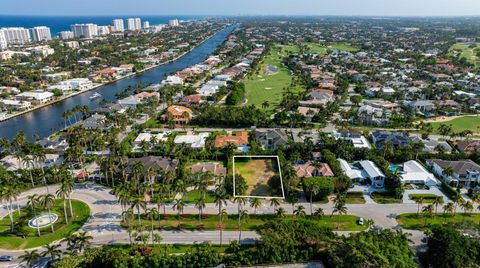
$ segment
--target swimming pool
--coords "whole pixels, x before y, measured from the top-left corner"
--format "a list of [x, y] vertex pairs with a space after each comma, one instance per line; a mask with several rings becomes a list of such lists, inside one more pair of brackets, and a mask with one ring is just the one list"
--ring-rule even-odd
[[389, 166], [389, 170], [393, 172], [398, 172], [403, 171], [403, 167], [399, 165], [390, 164]]

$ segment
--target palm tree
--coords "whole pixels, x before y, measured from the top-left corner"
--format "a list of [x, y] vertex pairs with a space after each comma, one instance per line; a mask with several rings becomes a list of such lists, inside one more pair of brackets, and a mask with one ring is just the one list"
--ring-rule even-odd
[[447, 213], [449, 214], [453, 213], [454, 209], [454, 204], [450, 202], [448, 203], [443, 206], [444, 216], [444, 221], [446, 217], [445, 217]]
[[[27, 198], [28, 202], [27, 203], [27, 207], [30, 207], [32, 210], [34, 214], [34, 217], [37, 218], [36, 208], [38, 204], [38, 195], [36, 194], [32, 194], [34, 195], [29, 195]], [[40, 228], [38, 223], [37, 225], [37, 231], [39, 237], [40, 235]]]
[[464, 221], [466, 214], [471, 215], [471, 211], [472, 212], [474, 207], [473, 206], [473, 205], [471, 201], [467, 201], [467, 202], [460, 203], [460, 207], [462, 208], [464, 212], [463, 215], [463, 220], [461, 221]]
[[247, 210], [242, 210], [241, 212], [240, 210], [238, 223], [239, 231], [239, 244], [241, 240], [242, 228], [242, 223], [245, 223], [248, 219], [249, 215]]
[[435, 199], [434, 199], [432, 204], [435, 206], [435, 216], [437, 213], [438, 209], [438, 205], [442, 205], [444, 202], [443, 197], [441, 196], [436, 196]]
[[423, 203], [424, 199], [421, 195], [420, 197], [416, 198], [415, 201], [417, 204], [417, 217], [418, 217], [420, 212], [420, 208]]
[[292, 206], [292, 212], [293, 212], [295, 208], [295, 204], [299, 201], [299, 199], [295, 191], [294, 193], [290, 193], [287, 200]]
[[219, 216], [222, 210], [222, 207], [227, 205], [227, 197], [226, 192], [223, 186], [222, 185], [218, 187], [214, 194], [214, 202], [215, 204], [218, 208], [218, 214]]
[[224, 209], [223, 209], [218, 213], [220, 224], [219, 224], [220, 236], [220, 246], [222, 246], [223, 234], [224, 225], [223, 227], [223, 221], [226, 217], [228, 220], [228, 214], [226, 210]]
[[314, 216], [320, 218], [324, 216], [325, 214], [323, 209], [321, 208], [317, 208], [313, 214]]
[[184, 200], [181, 198], [176, 200], [174, 205], [173, 206], [173, 210], [177, 210], [177, 215], [180, 220], [180, 215], [184, 214], [183, 213], [184, 208], [185, 204]]
[[147, 209], [146, 214], [146, 216], [150, 219], [151, 223], [151, 231], [150, 229], [151, 234], [152, 244], [154, 244], [154, 219], [159, 215], [159, 211], [155, 208], [150, 208], [152, 209]]
[[332, 218], [333, 214], [337, 213], [340, 215], [347, 214], [347, 208], [345, 204], [345, 199], [343, 198], [337, 198], [335, 199], [334, 208], [331, 215]]
[[89, 235], [88, 236], [86, 232], [81, 232], [76, 235], [75, 243], [80, 252], [82, 252], [90, 246], [91, 242], [92, 239], [93, 241], [93, 237]]
[[301, 217], [305, 216], [306, 215], [305, 210], [305, 209], [302, 205], [298, 205], [294, 211], [293, 210], [294, 215]]
[[7, 203], [8, 201], [7, 208], [10, 220], [11, 230], [12, 233], [14, 231], [13, 222], [14, 222], [13, 215], [13, 209], [12, 205], [13, 201], [17, 199], [18, 193], [18, 192], [15, 188], [10, 186], [11, 185], [7, 185], [2, 188], [1, 195], [1, 199], [6, 201]]
[[371, 229], [375, 224], [374, 220], [372, 219], [368, 219], [367, 222], [368, 229]]
[[41, 206], [45, 209], [48, 209], [49, 215], [49, 221], [51, 228], [53, 234], [54, 231], [54, 227], [51, 220], [51, 210], [55, 205], [55, 196], [54, 196], [51, 194], [44, 194], [46, 195], [41, 195], [39, 198]]
[[48, 244], [43, 246], [45, 249], [45, 251], [40, 254], [44, 257], [50, 256], [51, 259], [54, 260], [60, 257], [61, 255], [61, 250], [59, 249], [60, 245], [61, 244], [54, 244], [48, 245]]
[[284, 218], [286, 213], [285, 209], [281, 207], [279, 207], [275, 212], [276, 217], [280, 218]]
[[202, 222], [203, 210], [206, 206], [205, 198], [204, 196], [200, 196], [196, 201], [195, 203], [195, 207], [199, 210], [199, 223], [201, 226]]
[[29, 267], [33, 267], [33, 264], [41, 258], [40, 253], [39, 255], [38, 250], [34, 250], [30, 251], [25, 251], [23, 255], [19, 256], [19, 258], [21, 261], [21, 263], [27, 263], [25, 264]]
[[[422, 212], [427, 215], [428, 215], [428, 217], [432, 218], [432, 215], [434, 211], [434, 206], [432, 204], [428, 204], [430, 205], [425, 206], [422, 208]], [[425, 216], [425, 226], [427, 222], [427, 219]]]
[[64, 215], [66, 224], [68, 224], [68, 218], [66, 206], [66, 200], [68, 197], [68, 191], [66, 185], [65, 187], [63, 182], [62, 184], [58, 190], [56, 191], [57, 197], [61, 198], [63, 201]]
[[318, 190], [314, 187], [310, 187], [308, 190], [310, 197], [310, 215], [313, 215], [313, 196], [316, 195]]
[[253, 209], [254, 207], [254, 214], [257, 215], [257, 209], [262, 206], [262, 201], [258, 198], [254, 198], [250, 200], [251, 206]]
[[141, 224], [141, 216], [140, 209], [145, 210], [146, 208], [146, 207], [143, 196], [137, 196], [131, 199], [131, 207], [132, 209], [136, 208], [137, 212], [138, 225], [139, 224]]
[[280, 202], [279, 199], [274, 198], [270, 200], [270, 206], [273, 206], [274, 207], [274, 211], [280, 206]]
[[458, 194], [457, 194], [453, 196], [452, 199], [454, 201], [453, 205], [454, 204], [453, 211], [453, 215], [454, 217], [456, 213], [456, 209], [458, 204], [464, 202], [464, 201], [460, 195]]

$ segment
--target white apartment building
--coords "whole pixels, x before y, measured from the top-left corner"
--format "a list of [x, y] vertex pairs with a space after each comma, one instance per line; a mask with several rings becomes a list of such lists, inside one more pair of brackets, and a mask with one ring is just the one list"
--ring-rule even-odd
[[108, 26], [98, 26], [98, 35], [100, 36], [104, 36], [110, 34], [110, 27]]
[[150, 27], [150, 25], [149, 21], [144, 21], [143, 24], [143, 28], [146, 29]]
[[6, 41], [8, 45], [21, 45], [32, 42], [31, 41], [31, 39], [29, 30], [22, 27], [12, 27], [8, 28], [1, 28], [0, 30], [3, 31]]
[[45, 26], [39, 26], [30, 29], [30, 34], [32, 41], [37, 42], [48, 41], [52, 39], [50, 28]]
[[95, 24], [88, 23], [90, 24], [77, 24], [71, 25], [71, 29], [74, 35], [74, 37], [79, 38], [93, 38], [98, 35], [98, 26]]
[[5, 50], [7, 47], [7, 40], [6, 40], [4, 32], [0, 30], [0, 50]]
[[127, 21], [127, 29], [131, 31], [140, 30], [141, 30], [141, 19], [139, 18], [128, 18]]
[[174, 27], [175, 27], [179, 26], [179, 22], [178, 19], [171, 19], [173, 20], [169, 20], [169, 26]]
[[71, 31], [62, 31], [58, 33], [59, 38], [63, 40], [73, 39], [75, 37], [73, 32]]
[[124, 27], [124, 20], [122, 19], [114, 19], [112, 22], [113, 27], [115, 32], [124, 32], [125, 28]]
[[55, 50], [49, 46], [47, 45], [43, 45], [45, 46], [38, 46], [27, 49], [29, 51], [35, 55], [39, 57], [44, 58], [50, 55], [54, 54]]

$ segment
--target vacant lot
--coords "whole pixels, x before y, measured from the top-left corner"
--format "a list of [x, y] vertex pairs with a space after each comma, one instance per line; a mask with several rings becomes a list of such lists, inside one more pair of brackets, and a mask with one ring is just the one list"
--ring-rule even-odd
[[[248, 187], [245, 194], [247, 196], [263, 196], [268, 197], [272, 196], [272, 192], [267, 182], [273, 177], [279, 174], [279, 170], [278, 163], [276, 158], [240, 158], [236, 157], [234, 161], [235, 169], [235, 173], [241, 175], [245, 180]], [[277, 197], [283, 197], [281, 196], [274, 196]]]
[[[397, 221], [401, 227], [406, 229], [419, 230], [423, 230], [428, 229], [429, 226], [434, 224], [457, 223], [468, 221], [478, 223], [480, 219], [480, 214], [478, 213], [467, 214], [463, 213], [456, 213], [455, 215], [449, 214], [439, 213], [435, 214], [435, 212], [431, 217], [422, 213], [417, 214], [415, 213], [405, 213], [397, 216]], [[438, 209], [441, 210], [441, 208]]]
[[450, 55], [455, 56], [461, 58], [465, 58], [469, 63], [473, 64], [478, 67], [479, 65], [480, 67], [480, 60], [478, 56], [477, 58], [477, 52], [480, 51], [480, 43], [456, 43], [450, 48], [449, 53]]
[[460, 132], [465, 130], [469, 130], [473, 132], [474, 133], [479, 133], [480, 127], [480, 117], [478, 116], [462, 116], [449, 121], [432, 123], [435, 132], [438, 133], [438, 127], [443, 124], [447, 125], [451, 125], [451, 128], [452, 126], [454, 132]]

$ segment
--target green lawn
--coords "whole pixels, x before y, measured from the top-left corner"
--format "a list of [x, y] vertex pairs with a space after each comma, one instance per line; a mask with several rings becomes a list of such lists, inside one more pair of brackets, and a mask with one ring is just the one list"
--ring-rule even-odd
[[235, 163], [235, 173], [240, 175], [244, 178], [248, 188], [247, 189], [244, 195], [251, 196], [272, 196], [271, 190], [268, 182], [272, 177], [279, 174], [279, 171], [275, 159], [267, 157], [265, 158], [251, 158], [253, 159], [236, 158]]
[[309, 43], [305, 44], [307, 45], [310, 51], [311, 52], [316, 53], [320, 55], [324, 55], [326, 54], [328, 49], [324, 46], [320, 44], [314, 43]]
[[[288, 87], [291, 83], [293, 78], [289, 70], [281, 64], [282, 59], [290, 54], [298, 51], [297, 46], [274, 45], [261, 64], [260, 72], [257, 74], [253, 74], [244, 81], [247, 93], [247, 98], [248, 100], [247, 105], [254, 104], [257, 108], [264, 109], [261, 104], [268, 100], [269, 107], [265, 109], [271, 112], [276, 109], [282, 98], [284, 89]], [[266, 74], [265, 71], [269, 65], [278, 68], [277, 72], [273, 74]], [[297, 85], [291, 88], [291, 91], [295, 92], [299, 92], [303, 90], [303, 88]]]
[[[201, 196], [200, 192], [197, 190], [193, 190], [186, 193], [183, 198], [184, 202], [189, 203], [195, 203]], [[214, 194], [212, 191], [208, 191], [205, 196], [205, 202], [208, 203], [214, 203]]]
[[397, 221], [401, 227], [408, 229], [417, 230], [423, 230], [427, 229], [429, 225], [436, 224], [452, 223], [456, 223], [464, 221], [472, 221], [476, 223], [480, 223], [480, 213], [475, 213], [470, 216], [462, 213], [458, 213], [454, 216], [441, 213], [434, 214], [435, 216], [431, 218], [421, 213], [417, 217], [417, 213], [405, 213], [397, 216]]
[[447, 125], [451, 125], [451, 128], [452, 126], [454, 132], [460, 132], [465, 130], [469, 130], [473, 132], [474, 133], [478, 133], [480, 130], [480, 116], [462, 116], [449, 121], [431, 123], [435, 133], [438, 133], [438, 127], [443, 124]]
[[[468, 62], [477, 66], [480, 66], [480, 60], [476, 55], [476, 54], [480, 49], [480, 43], [455, 43], [449, 50], [449, 54], [452, 56], [457, 56], [460, 58], [465, 58]], [[472, 45], [476, 45], [476, 47], [469, 47]]]
[[366, 202], [363, 196], [363, 193], [361, 192], [347, 192], [346, 199], [346, 203], [349, 204], [365, 204]]
[[381, 204], [398, 203], [402, 203], [402, 199], [396, 199], [395, 196], [389, 193], [374, 192], [371, 196], [374, 201]]
[[[55, 232], [51, 234], [51, 227], [49, 226], [41, 228], [41, 236], [37, 237], [37, 229], [31, 228], [27, 225], [29, 219], [33, 218], [33, 214], [24, 208], [21, 209], [20, 218], [20, 222], [17, 212], [14, 213], [14, 228], [22, 228], [25, 232], [26, 238], [21, 237], [10, 233], [10, 221], [8, 215], [0, 220], [0, 248], [5, 249], [25, 249], [37, 247], [45, 245], [68, 236], [83, 226], [90, 216], [90, 210], [87, 204], [81, 201], [76, 200], [72, 200], [72, 204], [74, 212], [74, 218], [73, 223], [69, 217], [69, 224], [65, 224], [63, 208], [63, 202], [59, 200], [56, 200], [54, 209], [52, 209], [52, 213], [58, 214], [59, 220], [54, 224]], [[48, 212], [46, 211], [37, 211], [37, 214]]]
[[[205, 230], [216, 230], [219, 222], [216, 215], [203, 215], [201, 226], [200, 224], [198, 215], [182, 215], [179, 220], [176, 215], [161, 215], [160, 224], [158, 221], [154, 221], [155, 229], [160, 227], [165, 230], [176, 230], [180, 224], [184, 230], [196, 230], [200, 229]], [[360, 226], [356, 223], [359, 217], [351, 215], [335, 215], [331, 218], [329, 214], [321, 218], [316, 218], [309, 216], [305, 216], [312, 221], [317, 221], [322, 225], [329, 227], [335, 230], [348, 231], [360, 231], [365, 230], [366, 226]], [[248, 219], [242, 224], [242, 230], [255, 230], [269, 220], [274, 220], [277, 218], [273, 215], [263, 215], [250, 215]], [[233, 214], [228, 216], [228, 220], [224, 218], [224, 230], [234, 231], [238, 229], [238, 216]], [[147, 228], [151, 228], [151, 222], [146, 219], [142, 216], [142, 223]], [[131, 224], [137, 224], [136, 216], [135, 218], [131, 220]], [[121, 226], [128, 227], [128, 225], [123, 221]], [[296, 216], [288, 215], [285, 217], [294, 217]]]
[[436, 198], [440, 196], [433, 194], [409, 194], [409, 198], [415, 201], [418, 199], [422, 197], [423, 199], [423, 203], [428, 204], [433, 203]]

